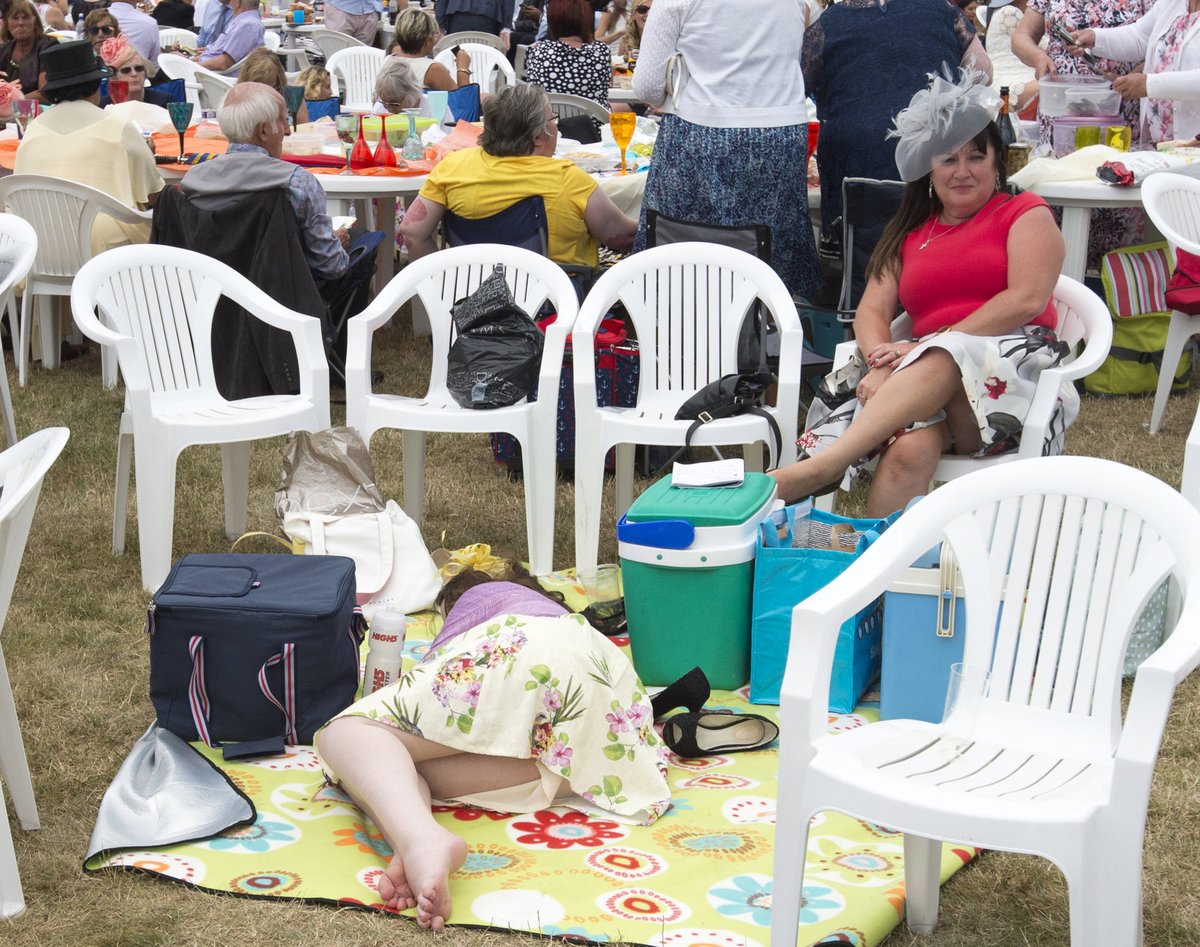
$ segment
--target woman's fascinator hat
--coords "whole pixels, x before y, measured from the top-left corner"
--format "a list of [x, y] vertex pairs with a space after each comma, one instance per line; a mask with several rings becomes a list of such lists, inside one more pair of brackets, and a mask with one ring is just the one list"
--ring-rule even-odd
[[987, 85], [987, 79], [982, 73], [972, 69], [960, 69], [957, 83], [948, 67], [943, 75], [929, 73], [929, 87], [916, 93], [907, 107], [897, 115], [887, 137], [900, 139], [896, 151], [896, 163], [900, 178], [906, 182], [917, 181], [932, 170], [935, 157], [952, 154], [986, 128], [998, 115], [1000, 104], [999, 94]]

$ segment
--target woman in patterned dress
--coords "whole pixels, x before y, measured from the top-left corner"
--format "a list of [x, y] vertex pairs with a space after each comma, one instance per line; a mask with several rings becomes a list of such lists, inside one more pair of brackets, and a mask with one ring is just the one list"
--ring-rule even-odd
[[1084, 29], [1071, 34], [1080, 48], [1095, 48], [1098, 54], [1112, 60], [1135, 62], [1145, 61], [1144, 70], [1116, 78], [1114, 86], [1126, 101], [1140, 104], [1141, 138], [1153, 142], [1200, 137], [1200, 36], [1200, 0], [1160, 0], [1149, 12], [1135, 23], [1109, 29]]
[[[1094, 75], [1081, 57], [1072, 54], [1065, 44], [1051, 31], [1045, 50], [1039, 46], [1049, 24], [1060, 25], [1068, 31], [1096, 28], [1118, 27], [1138, 20], [1152, 7], [1154, 0], [1030, 0], [1012, 38], [1012, 51], [1027, 65], [1032, 67], [1039, 82], [1047, 76], [1062, 75]], [[1094, 266], [1106, 251], [1138, 241], [1143, 217], [1140, 212], [1121, 209], [1097, 209], [1092, 211], [1089, 235], [1088, 266]], [[1139, 109], [1136, 101], [1125, 101], [1121, 108], [1121, 115], [1132, 128], [1132, 147], [1139, 145]], [[1137, 63], [1102, 60], [1099, 65], [1107, 73], [1123, 76], [1135, 70]], [[1048, 144], [1051, 139], [1051, 118], [1042, 115], [1039, 140]]]
[[651, 823], [671, 805], [665, 777], [667, 753], [654, 731], [650, 700], [624, 653], [525, 575], [502, 582], [469, 570], [450, 580], [438, 599], [441, 609], [451, 605], [443, 628], [422, 660], [395, 683], [362, 698], [319, 731], [315, 741], [329, 778], [340, 784], [380, 829], [395, 853], [379, 882], [379, 894], [391, 908], [416, 908], [420, 926], [441, 930], [450, 914], [449, 875], [463, 865], [467, 852], [464, 841], [432, 819], [431, 799], [456, 801], [504, 812], [531, 812], [557, 804], [630, 822]]
[[609, 109], [608, 94], [612, 79], [611, 54], [608, 46], [594, 39], [594, 16], [587, 0], [550, 0], [547, 9], [547, 21], [552, 38], [536, 43], [527, 50], [525, 61], [526, 80], [551, 93], [568, 93], [592, 100]]

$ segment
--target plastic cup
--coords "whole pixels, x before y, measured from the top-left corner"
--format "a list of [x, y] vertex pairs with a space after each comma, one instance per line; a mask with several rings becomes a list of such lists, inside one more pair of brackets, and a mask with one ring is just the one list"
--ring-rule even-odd
[[1076, 150], [1093, 145], [1099, 145], [1102, 141], [1102, 130], [1100, 126], [1092, 125], [1077, 127], [1075, 134], [1075, 146]]
[[1119, 151], [1129, 151], [1131, 146], [1131, 130], [1129, 126], [1123, 125], [1117, 126], [1108, 126], [1105, 130], [1105, 144]]
[[582, 569], [577, 572], [577, 576], [584, 588], [588, 602], [588, 606], [584, 613], [591, 624], [604, 634], [614, 634], [624, 626], [625, 610], [620, 588], [619, 567], [614, 564], [601, 564], [592, 569]]
[[970, 743], [974, 737], [980, 709], [987, 692], [990, 679], [990, 670], [980, 666], [959, 662], [951, 665], [942, 723], [946, 736], [958, 741], [961, 746]]

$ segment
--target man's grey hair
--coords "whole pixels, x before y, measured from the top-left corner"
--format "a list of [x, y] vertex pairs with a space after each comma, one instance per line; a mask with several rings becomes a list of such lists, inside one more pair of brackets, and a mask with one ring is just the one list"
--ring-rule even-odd
[[401, 102], [401, 108], [415, 108], [421, 105], [422, 90], [412, 70], [402, 59], [388, 56], [377, 74], [375, 90], [375, 98], [381, 102]]
[[271, 87], [261, 83], [245, 82], [234, 86], [227, 94], [217, 116], [221, 131], [230, 142], [241, 143], [254, 143], [257, 128], [260, 124], [279, 122], [282, 114], [286, 116], [286, 106], [282, 95]]
[[548, 96], [541, 87], [530, 83], [507, 87], [490, 97], [482, 105], [484, 128], [480, 141], [481, 146], [487, 154], [498, 157], [531, 155], [535, 146], [534, 138], [543, 132], [548, 122], [546, 115]]

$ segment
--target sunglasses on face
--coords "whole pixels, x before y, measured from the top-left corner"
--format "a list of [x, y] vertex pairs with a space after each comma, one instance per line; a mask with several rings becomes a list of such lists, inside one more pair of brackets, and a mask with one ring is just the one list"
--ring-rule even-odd
[[647, 4], [643, 4], [638, 6], [634, 10], [635, 14], [644, 15], [649, 14], [651, 7]]
[[117, 73], [121, 75], [144, 74], [146, 70], [144, 65], [138, 64], [137, 65], [125, 66], [118, 68]]
[[109, 26], [94, 26], [87, 29], [88, 34], [93, 36], [100, 35], [110, 36], [114, 34], [115, 30], [114, 26]]

